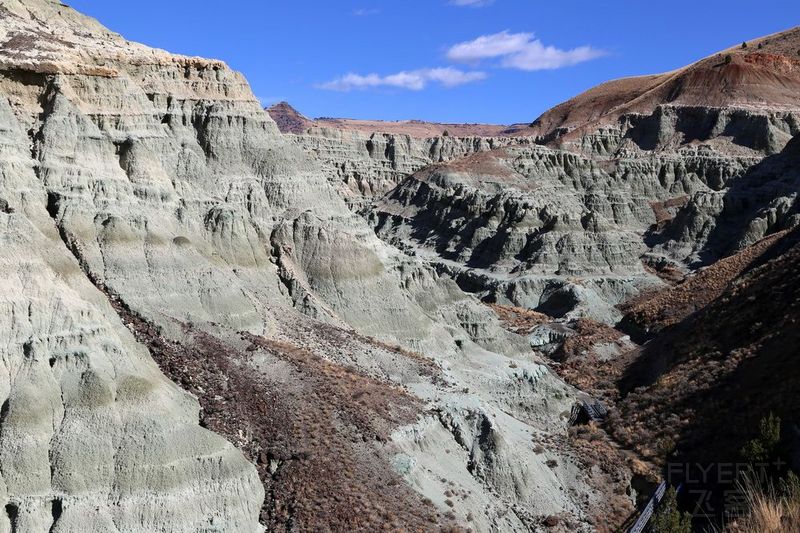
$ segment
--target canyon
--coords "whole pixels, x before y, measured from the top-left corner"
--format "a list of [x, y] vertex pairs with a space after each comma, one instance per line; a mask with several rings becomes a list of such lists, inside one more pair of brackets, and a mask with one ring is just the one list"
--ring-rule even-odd
[[[0, 532], [348, 530], [613, 531], [631, 515], [668, 453], [734, 453], [758, 419], [772, 410], [794, 424], [791, 348], [796, 318], [800, 172], [800, 30], [794, 29], [727, 50], [672, 73], [610, 82], [550, 110], [530, 124], [503, 126], [308, 119], [283, 102], [265, 111], [242, 75], [217, 60], [177, 55], [131, 42], [57, 0], [1, 0], [0, 19], [0, 237], [4, 245], [0, 286], [0, 377]], [[746, 415], [733, 427], [713, 425], [716, 407], [751, 393], [767, 395], [762, 401], [736, 407]], [[608, 409], [608, 422], [574, 425], [574, 408], [597, 399]], [[788, 380], [771, 396], [763, 381], [771, 372], [784, 372]]]

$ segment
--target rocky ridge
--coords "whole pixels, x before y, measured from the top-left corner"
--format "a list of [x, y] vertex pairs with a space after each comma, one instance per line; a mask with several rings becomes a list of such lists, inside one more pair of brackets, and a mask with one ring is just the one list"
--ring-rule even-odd
[[797, 110], [797, 91], [800, 86], [800, 57], [797, 44], [800, 39], [800, 29], [793, 28], [782, 32], [744, 42], [671, 72], [612, 80], [591, 89], [549, 110], [536, 119], [531, 126], [537, 135], [551, 142], [561, 137], [568, 141], [578, 139], [607, 125], [614, 125], [627, 115], [650, 115], [658, 107], [666, 104], [681, 108], [735, 108], [745, 110]]
[[344, 129], [312, 127], [302, 135], [288, 137], [321, 164], [324, 173], [352, 208], [358, 210], [395, 188], [409, 175], [432, 164], [455, 160], [476, 153], [513, 145], [533, 145], [533, 139], [528, 137], [437, 136], [421, 138], [408, 135], [375, 132], [369, 133]]
[[[758, 106], [734, 98], [724, 107], [666, 103], [653, 104], [651, 111], [627, 112], [566, 131], [560, 125], [535, 139], [543, 146], [516, 144], [417, 171], [365, 211], [381, 237], [412, 254], [428, 259], [441, 271], [450, 273], [463, 288], [491, 301], [546, 311], [557, 316], [587, 316], [612, 324], [622, 316], [614, 307], [658, 281], [652, 268], [694, 268], [734, 252], [768, 234], [796, 224], [796, 186], [791, 168], [796, 144], [788, 142], [800, 133], [800, 103], [779, 92], [778, 102]], [[586, 94], [576, 100], [592, 102], [596, 98]], [[769, 42], [785, 42], [782, 34]], [[793, 39], [794, 29], [785, 35]]]
[[320, 118], [312, 120], [306, 118], [284, 101], [267, 108], [268, 112], [288, 138], [321, 164], [324, 173], [352, 208], [357, 211], [394, 188], [407, 176], [429, 165], [458, 159], [474, 153], [515, 145], [534, 145], [535, 138], [520, 134], [524, 129], [520, 126], [497, 126], [474, 124], [437, 124], [418, 121], [400, 121], [394, 122]]
[[307, 130], [313, 127], [325, 129], [332, 129], [370, 134], [377, 133], [392, 135], [406, 135], [410, 137], [423, 139], [446, 136], [465, 137], [500, 137], [522, 135], [529, 133], [527, 124], [499, 125], [490, 124], [438, 123], [415, 120], [386, 121], [323, 117], [309, 119], [301, 114], [286, 101], [268, 106], [267, 111], [283, 133], [303, 134]]

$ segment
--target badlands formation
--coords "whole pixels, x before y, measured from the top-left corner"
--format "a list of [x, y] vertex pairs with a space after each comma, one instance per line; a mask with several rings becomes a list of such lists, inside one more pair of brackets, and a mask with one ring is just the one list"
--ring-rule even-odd
[[[612, 531], [634, 511], [641, 458], [656, 464], [625, 432], [640, 423], [634, 403], [660, 396], [631, 396], [610, 417], [609, 431], [570, 428], [570, 410], [588, 391], [615, 402], [614, 387], [590, 377], [641, 352], [635, 341], [671, 327], [641, 301], [663, 301], [675, 322], [682, 320], [678, 280], [691, 284], [696, 270], [798, 224], [797, 140], [800, 127], [798, 33], [795, 29], [710, 58], [672, 74], [607, 84], [550, 111], [530, 126], [506, 128], [438, 126], [386, 128], [340, 121], [291, 122], [283, 134], [240, 75], [218, 61], [174, 55], [128, 41], [55, 0], [1, 0], [0, 7], [0, 223], [2, 240], [0, 414], [0, 532], [345, 530]], [[766, 283], [797, 262], [783, 247], [774, 252], [754, 283]], [[711, 82], [726, 88], [708, 96], [697, 87]], [[610, 326], [629, 324], [633, 341]]]

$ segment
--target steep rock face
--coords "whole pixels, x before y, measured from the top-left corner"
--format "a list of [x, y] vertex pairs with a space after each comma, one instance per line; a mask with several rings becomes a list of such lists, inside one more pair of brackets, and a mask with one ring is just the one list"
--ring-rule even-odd
[[797, 197], [800, 186], [798, 167], [800, 160], [800, 134], [789, 142], [780, 153], [767, 157], [728, 183], [721, 190], [699, 191], [692, 196], [685, 207], [677, 212], [675, 217], [668, 225], [653, 232], [650, 239], [658, 247], [663, 247], [674, 255], [685, 258], [698, 264], [707, 264], [743, 249], [768, 235], [800, 224]]
[[693, 193], [722, 187], [730, 178], [742, 173], [755, 160], [749, 154], [738, 157], [724, 157], [712, 150], [687, 146], [678, 150], [650, 153], [629, 149], [625, 156], [611, 160], [541, 147], [516, 146], [429, 168], [413, 175], [375, 204], [372, 218], [379, 235], [428, 257], [457, 278], [462, 286], [501, 302], [543, 310], [555, 315], [582, 313], [609, 322], [622, 316], [612, 307], [637, 293], [640, 288], [659, 282], [645, 270], [640, 258], [649, 251], [644, 239], [647, 229], [658, 222], [660, 203], [679, 202]]
[[[39, 168], [31, 157], [31, 140], [4, 97], [0, 102], [3, 128], [0, 132], [0, 195], [3, 207], [0, 219], [3, 248], [1, 294], [3, 343], [2, 414], [0, 425], [0, 463], [2, 467], [2, 498], [6, 511], [0, 518], [0, 531], [98, 531], [207, 530], [258, 531], [257, 515], [264, 493], [252, 467], [231, 444], [198, 425], [198, 402], [166, 380], [142, 346], [136, 343], [102, 293], [88, 280], [74, 256], [66, 249], [46, 209], [48, 193], [37, 175]], [[10, 80], [7, 71], [3, 76], [3, 87], [26, 93], [31, 86]]]
[[800, 128], [800, 110], [796, 108], [790, 110], [754, 109], [733, 107], [685, 106], [665, 104], [656, 107], [649, 113], [633, 113], [622, 115], [615, 123], [605, 124], [576, 138], [569, 136], [554, 144], [563, 148], [603, 157], [623, 156], [644, 151], [671, 152], [686, 146], [697, 146], [717, 151], [721, 157], [749, 155], [756, 157], [777, 153]]
[[[416, 172], [366, 210], [381, 237], [426, 259], [454, 277], [461, 287], [494, 301], [541, 310], [556, 316], [589, 316], [610, 323], [622, 317], [616, 306], [657, 281], [651, 274], [652, 268], [697, 267], [740, 249], [771, 233], [797, 224], [793, 163], [796, 143], [788, 141], [800, 133], [800, 101], [790, 89], [798, 73], [791, 45], [799, 41], [797, 29], [756, 41], [757, 54], [745, 50], [731, 51], [733, 68], [708, 59], [669, 75], [612, 81], [551, 110], [533, 125], [540, 130], [535, 141], [549, 147], [518, 143]], [[681, 86], [666, 96], [664, 86]], [[764, 54], [775, 54], [774, 60], [762, 61]], [[705, 95], [700, 87], [711, 86]]]
[[512, 145], [531, 145], [534, 139], [528, 137], [493, 137], [471, 136], [467, 137], [449, 136], [419, 137], [398, 133], [363, 132], [329, 128], [316, 127], [306, 131], [303, 135], [289, 137], [321, 163], [325, 174], [340, 191], [347, 202], [356, 209], [364, 206], [371, 199], [382, 195], [396, 186], [408, 175], [428, 165], [452, 160], [475, 153]]
[[[444, 526], [455, 520], [466, 524], [468, 513], [479, 530], [533, 528], [547, 515], [564, 512], [586, 530], [592, 507], [603, 503], [566, 447], [548, 447], [546, 456], [531, 450], [532, 434], [543, 441], [564, 433], [574, 391], [537, 362], [523, 338], [501, 329], [493, 313], [432, 268], [387, 246], [350, 210], [326, 177], [291, 140], [282, 137], [241, 76], [217, 61], [176, 56], [132, 44], [55, 1], [4, 1], [0, 113], [4, 124], [2, 216], [21, 225], [3, 237], [41, 232], [38, 242], [15, 237], [19, 251], [6, 257], [24, 290], [9, 290], [14, 311], [1, 322], [11, 340], [9, 361], [51, 384], [37, 399], [46, 415], [30, 414], [30, 379], [10, 367], [7, 418], [0, 431], [0, 462], [16, 527], [45, 524], [46, 512], [57, 508], [62, 531], [80, 530], [74, 510], [97, 501], [99, 529], [256, 531], [258, 518], [271, 527], [325, 527], [325, 515], [340, 517], [357, 508], [355, 522], [327, 522], [365, 531], [389, 521], [386, 509], [412, 509], [402, 520], [410, 527], [430, 518]], [[198, 426], [197, 403], [168, 383], [122, 325], [116, 311], [179, 380], [201, 398], [201, 420], [232, 440], [259, 468], [248, 465], [234, 447]], [[339, 459], [364, 493], [343, 499], [321, 492], [319, 500], [309, 500], [308, 482]], [[357, 417], [349, 404], [365, 392], [341, 386], [343, 382], [378, 378], [368, 390], [403, 386], [417, 398], [408, 404], [394, 393], [382, 408]], [[79, 447], [90, 428], [101, 428], [112, 440], [95, 447], [107, 465], [81, 485], [75, 472], [88, 451]], [[377, 478], [395, 485], [398, 475], [440, 507], [428, 513], [417, 493], [370, 492]], [[287, 422], [293, 408], [330, 440], [345, 443], [328, 457], [302, 424]], [[198, 366], [192, 358], [209, 359], [219, 380], [198, 385], [184, 370]], [[235, 418], [220, 417], [233, 392], [247, 398], [253, 413], [237, 410]], [[335, 393], [310, 402], [304, 375], [312, 375]], [[492, 427], [491, 442], [471, 425], [482, 418]], [[79, 297], [57, 295], [66, 281], [80, 288]], [[71, 320], [64, 325], [44, 320], [61, 308]], [[464, 496], [448, 504], [440, 496], [456, 485]], [[39, 347], [44, 334], [68, 337]], [[31, 256], [31, 263], [55, 266], [29, 268], [17, 258]], [[41, 334], [32, 334], [25, 321], [34, 319]], [[450, 448], [451, 462], [436, 459]], [[287, 431], [286, 440], [265, 433]], [[421, 412], [427, 402], [434, 414]], [[22, 436], [38, 435], [36, 444]]]

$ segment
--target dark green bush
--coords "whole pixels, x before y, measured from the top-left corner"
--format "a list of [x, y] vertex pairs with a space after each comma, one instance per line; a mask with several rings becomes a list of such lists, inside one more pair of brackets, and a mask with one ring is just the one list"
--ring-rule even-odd
[[781, 419], [772, 413], [761, 420], [759, 426], [759, 435], [745, 444], [740, 453], [743, 459], [750, 462], [759, 463], [771, 462], [779, 458], [780, 435]]
[[678, 507], [677, 498], [677, 493], [674, 487], [667, 488], [667, 490], [654, 515], [651, 524], [651, 531], [654, 533], [692, 533], [691, 518], [691, 514], [687, 512], [681, 512]]

